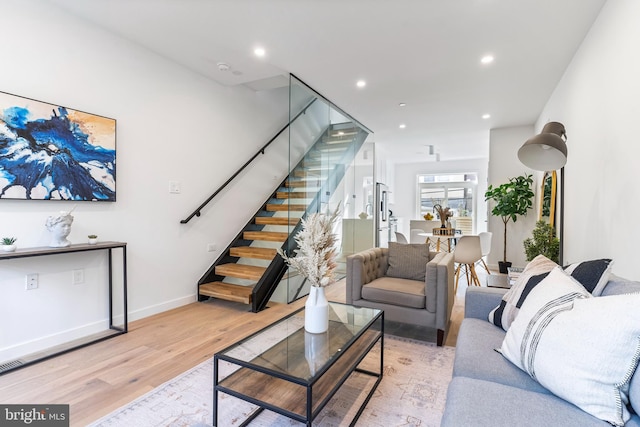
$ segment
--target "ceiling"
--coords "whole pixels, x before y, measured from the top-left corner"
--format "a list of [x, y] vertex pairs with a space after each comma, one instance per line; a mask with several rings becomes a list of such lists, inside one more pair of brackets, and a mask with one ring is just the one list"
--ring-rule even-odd
[[[606, 0], [91, 0], [48, 0], [89, 21], [225, 85], [243, 84], [257, 91], [280, 84], [290, 72], [294, 74], [373, 131], [375, 142], [396, 162], [413, 162], [428, 157], [428, 145], [433, 145], [441, 161], [488, 157], [488, 129], [533, 124]], [[495, 61], [487, 66], [480, 63], [481, 57], [491, 54]], [[263, 58], [256, 57], [253, 52], [258, 45], [267, 51]], [[366, 80], [365, 88], [355, 87], [358, 79]], [[230, 66], [225, 72], [218, 69], [220, 61]]]

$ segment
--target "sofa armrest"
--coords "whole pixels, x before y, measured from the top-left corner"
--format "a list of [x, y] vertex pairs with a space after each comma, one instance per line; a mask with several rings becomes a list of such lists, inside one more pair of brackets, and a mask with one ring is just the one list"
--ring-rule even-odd
[[488, 319], [489, 312], [495, 308], [500, 304], [502, 297], [507, 291], [508, 289], [503, 288], [481, 287], [471, 286], [467, 288], [465, 296], [465, 318], [476, 318], [484, 320]]
[[454, 301], [455, 296], [453, 292], [454, 284], [453, 276], [454, 270], [454, 260], [453, 253], [442, 252], [435, 255], [427, 265], [425, 283], [426, 310], [436, 314], [436, 327], [442, 330], [446, 330], [448, 325]]
[[438, 281], [438, 267], [443, 261], [446, 252], [434, 252], [430, 254], [430, 261], [426, 264], [425, 285], [426, 309], [430, 312], [435, 313], [437, 309]]
[[388, 267], [388, 248], [373, 248], [348, 256], [347, 259], [346, 289], [346, 303], [351, 304], [362, 299], [362, 287], [366, 284], [376, 279], [385, 275]]

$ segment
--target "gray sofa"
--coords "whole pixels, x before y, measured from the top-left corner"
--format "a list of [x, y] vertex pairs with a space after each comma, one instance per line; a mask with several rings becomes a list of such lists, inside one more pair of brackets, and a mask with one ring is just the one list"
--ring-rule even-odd
[[[560, 426], [564, 427], [607, 426], [611, 424], [594, 417], [568, 402], [554, 395], [494, 350], [500, 348], [506, 332], [487, 321], [488, 313], [498, 305], [506, 289], [469, 287], [466, 292], [465, 303], [465, 317], [461, 325], [457, 341], [453, 377], [448, 389], [446, 405], [441, 425], [446, 427], [519, 426]], [[636, 372], [630, 382], [630, 394], [632, 417], [624, 426], [640, 426], [640, 418], [637, 414], [640, 410], [640, 374]], [[609, 295], [640, 292], [640, 283], [612, 277], [601, 295]]]
[[[437, 345], [442, 346], [448, 330], [455, 296], [453, 290], [454, 285], [453, 276], [454, 261], [452, 253], [438, 252], [430, 252], [426, 245], [400, 245], [391, 249], [411, 251], [412, 248], [426, 251], [421, 269], [424, 280], [417, 280], [387, 275], [389, 268], [390, 248], [372, 248], [347, 257], [346, 302], [356, 306], [381, 309], [385, 311], [385, 320], [429, 327], [437, 330]], [[390, 246], [396, 245], [390, 242]], [[404, 269], [400, 264], [400, 270]]]

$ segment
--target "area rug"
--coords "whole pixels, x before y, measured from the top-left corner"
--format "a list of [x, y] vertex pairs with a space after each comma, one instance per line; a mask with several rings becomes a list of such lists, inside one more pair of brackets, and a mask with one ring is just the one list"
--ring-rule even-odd
[[[382, 380], [358, 421], [358, 425], [387, 427], [398, 426], [439, 426], [443, 412], [447, 388], [451, 377], [455, 349], [451, 347], [438, 347], [431, 343], [385, 335], [384, 348], [384, 375]], [[212, 392], [213, 363], [210, 359], [160, 386], [138, 399], [91, 424], [92, 427], [114, 427], [203, 426], [212, 425]], [[314, 421], [317, 426], [331, 426], [348, 425], [360, 404], [372, 380], [367, 375], [355, 375], [345, 383]], [[253, 411], [255, 406], [219, 392], [219, 426], [239, 426]], [[264, 411], [249, 425], [254, 426], [298, 426], [303, 424], [268, 411]], [[378, 359], [376, 353], [380, 348], [373, 348], [370, 360]]]

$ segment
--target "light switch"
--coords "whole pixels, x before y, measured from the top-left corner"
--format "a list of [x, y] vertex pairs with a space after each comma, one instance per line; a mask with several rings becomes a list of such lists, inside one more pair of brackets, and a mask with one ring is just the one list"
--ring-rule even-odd
[[180, 194], [181, 192], [181, 183], [177, 181], [170, 181], [169, 184], [169, 192], [173, 194]]

